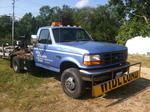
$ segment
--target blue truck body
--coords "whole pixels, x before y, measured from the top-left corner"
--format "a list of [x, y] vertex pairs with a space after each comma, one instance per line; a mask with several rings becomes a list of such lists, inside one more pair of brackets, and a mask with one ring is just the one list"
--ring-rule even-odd
[[[70, 62], [75, 64], [80, 69], [98, 69], [111, 66], [114, 67], [112, 66], [120, 64], [123, 62], [119, 62], [119, 61], [115, 63], [103, 65], [99, 65], [87, 66], [83, 64], [83, 59], [85, 54], [97, 54], [102, 55], [100, 54], [107, 53], [118, 52], [122, 51], [126, 54], [123, 55], [127, 55], [127, 48], [124, 46], [122, 46], [115, 44], [103, 42], [98, 42], [92, 41], [94, 40], [88, 41], [64, 42], [56, 43], [55, 40], [54, 36], [52, 32], [53, 29], [65, 29], [82, 29], [84, 28], [74, 27], [61, 27], [55, 26], [57, 27], [51, 26], [47, 27], [44, 27], [40, 28], [37, 35], [40, 35], [40, 31], [43, 29], [48, 29], [51, 36], [50, 37], [52, 41], [52, 43], [50, 44], [43, 44], [37, 43], [36, 47], [34, 47], [34, 55], [35, 65], [40, 67], [48, 69], [56, 72], [60, 72], [61, 70], [61, 64], [64, 62]], [[126, 58], [125, 60], [122, 61], [126, 61]]]

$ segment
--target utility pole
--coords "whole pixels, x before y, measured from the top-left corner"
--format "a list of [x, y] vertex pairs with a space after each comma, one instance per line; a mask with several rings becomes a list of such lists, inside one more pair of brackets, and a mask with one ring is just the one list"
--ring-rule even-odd
[[14, 32], [15, 28], [14, 30], [15, 17], [15, 0], [12, 0], [13, 11], [12, 14], [12, 45], [14, 48]]

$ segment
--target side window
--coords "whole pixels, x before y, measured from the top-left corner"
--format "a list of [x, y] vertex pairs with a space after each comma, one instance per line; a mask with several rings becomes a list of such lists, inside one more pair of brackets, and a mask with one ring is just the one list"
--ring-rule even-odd
[[41, 31], [39, 37], [39, 38], [38, 42], [41, 43], [45, 44], [48, 43], [48, 38], [49, 40], [50, 36], [49, 30], [45, 29], [44, 29], [42, 30]]

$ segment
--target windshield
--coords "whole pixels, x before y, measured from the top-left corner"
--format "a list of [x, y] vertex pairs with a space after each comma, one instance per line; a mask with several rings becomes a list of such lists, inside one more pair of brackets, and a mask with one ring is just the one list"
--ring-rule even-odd
[[89, 36], [85, 31], [86, 30], [81, 29], [69, 28], [55, 28], [57, 29], [53, 29], [53, 33], [55, 40], [57, 43], [61, 42], [65, 42], [80, 41], [91, 41], [92, 40]]

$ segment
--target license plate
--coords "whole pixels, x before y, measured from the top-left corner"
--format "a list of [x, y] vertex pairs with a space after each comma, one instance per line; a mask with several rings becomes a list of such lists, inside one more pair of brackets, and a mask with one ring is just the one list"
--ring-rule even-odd
[[94, 86], [92, 88], [92, 96], [99, 96], [108, 92], [112, 90], [122, 86], [131, 82], [138, 79], [139, 77], [140, 79], [140, 71], [137, 71], [130, 73], [121, 77], [108, 81]]
[[118, 78], [122, 76], [123, 74], [123, 72], [119, 72], [117, 73], [116, 74], [116, 78]]

